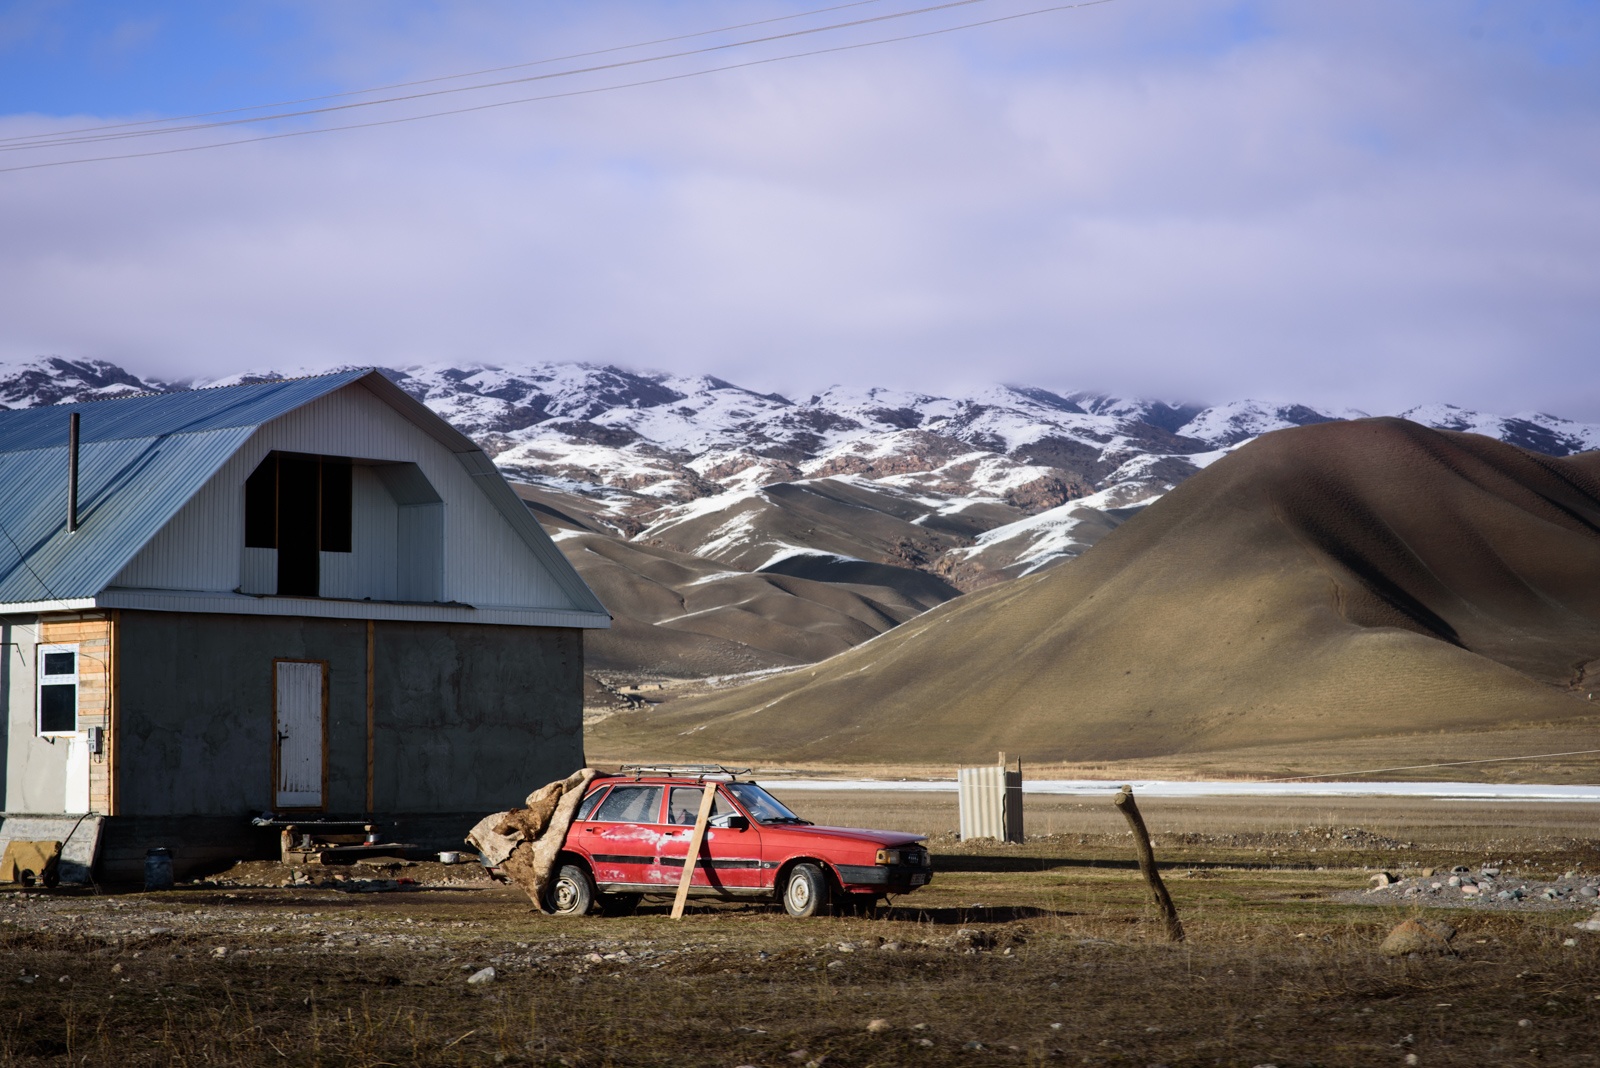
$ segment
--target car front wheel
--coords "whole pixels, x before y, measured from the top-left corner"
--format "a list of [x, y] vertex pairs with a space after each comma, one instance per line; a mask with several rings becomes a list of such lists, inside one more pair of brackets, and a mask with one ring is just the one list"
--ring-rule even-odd
[[586, 871], [577, 864], [564, 864], [558, 869], [555, 879], [547, 892], [548, 911], [557, 916], [580, 916], [588, 914], [595, 905], [595, 891]]
[[829, 892], [826, 877], [821, 868], [814, 863], [802, 862], [791, 868], [785, 884], [782, 901], [788, 914], [796, 918], [810, 918], [824, 911], [828, 905]]

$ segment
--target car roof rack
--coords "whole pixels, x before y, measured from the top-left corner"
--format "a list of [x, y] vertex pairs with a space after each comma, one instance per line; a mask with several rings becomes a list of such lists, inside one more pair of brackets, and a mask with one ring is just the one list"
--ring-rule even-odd
[[630, 775], [637, 779], [647, 775], [685, 777], [691, 777], [702, 781], [712, 777], [725, 777], [732, 781], [739, 775], [750, 772], [750, 768], [729, 768], [720, 764], [623, 764], [620, 768], [621, 775]]

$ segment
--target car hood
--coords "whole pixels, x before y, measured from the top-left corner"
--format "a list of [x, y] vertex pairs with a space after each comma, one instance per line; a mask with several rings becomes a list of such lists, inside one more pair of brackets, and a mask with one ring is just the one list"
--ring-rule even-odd
[[763, 831], [782, 831], [786, 833], [870, 844], [876, 847], [903, 846], [925, 841], [926, 836], [903, 832], [855, 828], [791, 824], [765, 825]]

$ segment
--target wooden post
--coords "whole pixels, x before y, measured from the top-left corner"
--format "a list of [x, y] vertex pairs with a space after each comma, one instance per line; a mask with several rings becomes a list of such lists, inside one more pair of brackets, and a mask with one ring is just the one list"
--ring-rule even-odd
[[708, 782], [705, 786], [701, 802], [686, 853], [684, 866], [671, 914], [672, 919], [681, 919], [685, 908], [687, 898], [708, 822], [718, 789], [716, 782]]
[[1146, 828], [1133, 797], [1132, 786], [1125, 783], [1115, 797], [1114, 804], [1120, 809], [1132, 828], [1138, 852], [1139, 866], [1156, 904], [1162, 910], [1170, 942], [1184, 941], [1185, 934], [1174, 905], [1159, 874]]

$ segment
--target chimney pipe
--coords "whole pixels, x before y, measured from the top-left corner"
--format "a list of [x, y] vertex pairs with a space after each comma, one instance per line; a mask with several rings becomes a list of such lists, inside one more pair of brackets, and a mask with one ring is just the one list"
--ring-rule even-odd
[[68, 459], [69, 463], [68, 478], [68, 518], [67, 527], [69, 534], [78, 530], [78, 491], [80, 415], [77, 411], [69, 414]]

